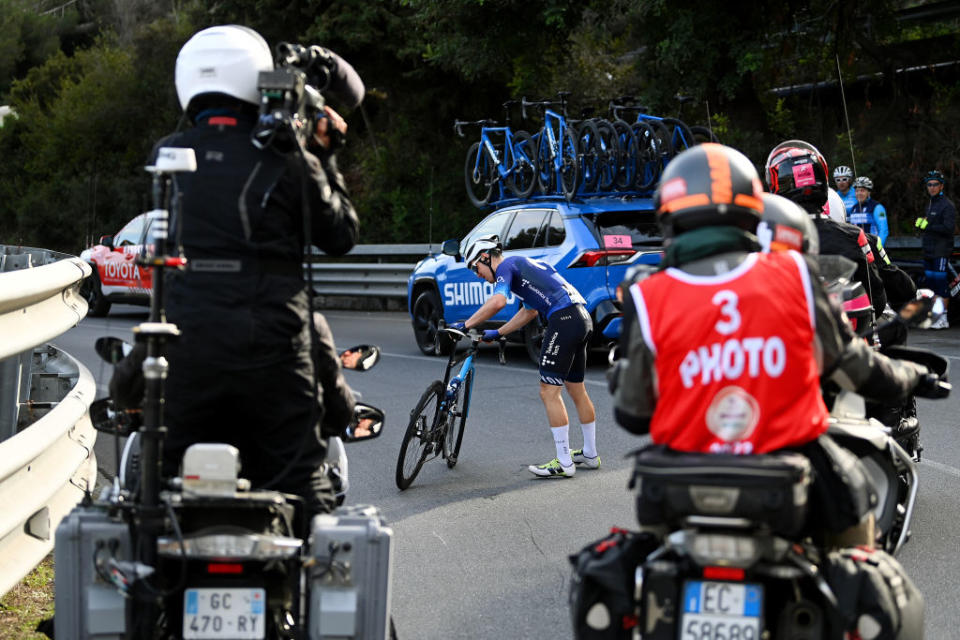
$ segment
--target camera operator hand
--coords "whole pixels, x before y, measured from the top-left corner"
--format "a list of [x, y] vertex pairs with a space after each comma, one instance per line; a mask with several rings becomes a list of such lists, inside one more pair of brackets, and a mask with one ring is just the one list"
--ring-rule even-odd
[[314, 144], [318, 145], [323, 149], [329, 151], [335, 150], [343, 145], [347, 129], [347, 123], [336, 111], [329, 106], [324, 106], [325, 116], [318, 118], [316, 130], [313, 137]]

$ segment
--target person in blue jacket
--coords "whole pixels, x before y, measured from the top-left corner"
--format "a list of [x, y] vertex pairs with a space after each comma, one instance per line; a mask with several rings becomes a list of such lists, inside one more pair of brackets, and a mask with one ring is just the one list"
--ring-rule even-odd
[[857, 202], [848, 211], [848, 222], [861, 228], [867, 233], [875, 235], [880, 239], [881, 245], [886, 243], [889, 232], [886, 210], [884, 206], [871, 197], [873, 182], [869, 177], [861, 176], [854, 181], [853, 188]]
[[[545, 478], [572, 477], [578, 469], [598, 469], [601, 462], [596, 446], [596, 424], [595, 409], [584, 385], [587, 351], [592, 331], [592, 321], [580, 293], [548, 264], [522, 256], [503, 257], [500, 239], [495, 235], [479, 237], [463, 250], [466, 266], [479, 277], [494, 285], [493, 295], [465, 322], [454, 323], [450, 327], [462, 330], [479, 327], [505, 307], [511, 291], [524, 303], [512, 319], [497, 329], [485, 329], [483, 339], [490, 342], [519, 329], [539, 315], [544, 321], [545, 327], [539, 362], [540, 397], [545, 407], [556, 450], [556, 457], [547, 463], [529, 466], [528, 470], [536, 476]], [[576, 407], [583, 437], [583, 448], [575, 450], [569, 448], [569, 419], [561, 393], [565, 387]]]
[[854, 190], [851, 185], [853, 178], [853, 172], [849, 166], [841, 165], [835, 168], [833, 172], [833, 177], [836, 187], [836, 191], [843, 201], [845, 207], [848, 215], [856, 203], [856, 199]]

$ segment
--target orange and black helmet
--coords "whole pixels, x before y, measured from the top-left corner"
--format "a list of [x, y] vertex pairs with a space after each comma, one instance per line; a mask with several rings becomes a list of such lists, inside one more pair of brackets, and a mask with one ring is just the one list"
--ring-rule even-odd
[[819, 213], [827, 202], [829, 185], [828, 179], [829, 173], [825, 158], [812, 144], [798, 140], [789, 140], [779, 144], [770, 152], [765, 167], [767, 185], [770, 192], [787, 198], [798, 204], [809, 213]]
[[762, 186], [755, 168], [747, 157], [732, 148], [717, 143], [704, 143], [684, 151], [671, 160], [664, 171], [655, 198], [659, 218], [667, 237], [705, 226], [736, 226], [751, 232], [756, 229], [763, 207], [761, 198]]

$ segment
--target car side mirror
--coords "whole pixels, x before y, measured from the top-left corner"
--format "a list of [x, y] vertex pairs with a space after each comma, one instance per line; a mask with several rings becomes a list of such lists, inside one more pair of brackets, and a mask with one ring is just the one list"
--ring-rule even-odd
[[379, 436], [384, 425], [385, 415], [383, 411], [375, 407], [360, 402], [356, 402], [354, 412], [354, 419], [348, 427], [343, 438], [343, 442], [353, 442], [375, 438]]
[[374, 345], [358, 345], [343, 351], [339, 354], [342, 368], [357, 371], [366, 371], [370, 369], [380, 360], [381, 354], [380, 348]]
[[455, 239], [450, 239], [443, 242], [441, 250], [442, 254], [454, 257], [459, 257], [459, 241]]
[[114, 247], [113, 243], [114, 237], [113, 235], [105, 235], [100, 237], [99, 244], [107, 247], [112, 250]]

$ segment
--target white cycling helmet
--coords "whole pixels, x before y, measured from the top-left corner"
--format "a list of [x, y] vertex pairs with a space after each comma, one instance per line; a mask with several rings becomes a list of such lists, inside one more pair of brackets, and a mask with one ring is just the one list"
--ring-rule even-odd
[[853, 171], [849, 166], [841, 165], [835, 168], [833, 174], [833, 178], [835, 179], [843, 177], [853, 179]]
[[493, 234], [480, 237], [470, 243], [463, 252], [467, 267], [471, 268], [473, 264], [481, 254], [492, 249], [501, 250], [502, 246], [498, 235]]
[[223, 25], [203, 29], [192, 36], [182, 47], [176, 60], [175, 83], [181, 107], [185, 110], [193, 98], [202, 94], [214, 93], [225, 94], [255, 105], [259, 104], [258, 76], [260, 71], [269, 71], [274, 69], [272, 53], [266, 41], [253, 29], [237, 25]]
[[873, 183], [871, 179], [865, 176], [863, 176], [856, 178], [853, 183], [853, 188], [861, 187], [866, 189], [871, 192], [873, 188]]

